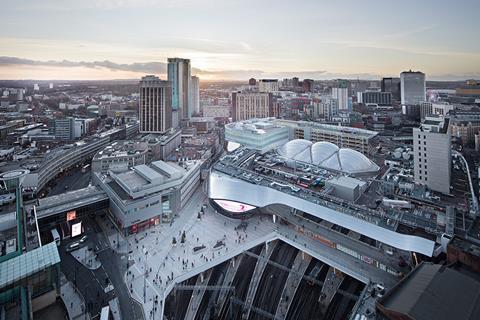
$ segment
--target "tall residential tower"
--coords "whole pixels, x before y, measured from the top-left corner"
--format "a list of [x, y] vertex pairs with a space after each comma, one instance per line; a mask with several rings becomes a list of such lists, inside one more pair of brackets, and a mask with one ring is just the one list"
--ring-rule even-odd
[[168, 81], [170, 81], [172, 86], [172, 107], [174, 115], [173, 124], [176, 127], [181, 119], [186, 119], [190, 118], [192, 113], [190, 97], [191, 83], [191, 67], [189, 59], [175, 58], [168, 58]]
[[190, 99], [192, 112], [189, 114], [193, 114], [193, 113], [198, 115], [200, 112], [200, 98], [199, 89], [200, 85], [199, 78], [196, 76], [192, 76], [191, 79], [191, 97]]

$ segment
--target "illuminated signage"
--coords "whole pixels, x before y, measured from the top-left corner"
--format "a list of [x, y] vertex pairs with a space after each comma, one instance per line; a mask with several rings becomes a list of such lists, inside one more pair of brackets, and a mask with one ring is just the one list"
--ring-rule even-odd
[[214, 200], [214, 202], [227, 211], [237, 213], [241, 213], [249, 211], [256, 208], [257, 207], [237, 202], [226, 200]]
[[74, 210], [72, 211], [67, 212], [66, 220], [68, 221], [75, 220], [76, 218], [76, 211]]
[[81, 234], [82, 232], [82, 222], [78, 222], [78, 223], [72, 225], [72, 229], [71, 236], [72, 238], [77, 236]]

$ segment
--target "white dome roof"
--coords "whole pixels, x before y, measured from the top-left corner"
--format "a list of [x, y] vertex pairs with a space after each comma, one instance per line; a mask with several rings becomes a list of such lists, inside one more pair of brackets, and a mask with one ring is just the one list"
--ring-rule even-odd
[[[293, 159], [304, 151], [306, 150], [310, 150], [310, 148], [312, 144], [312, 142], [307, 140], [301, 139], [296, 139], [290, 141], [279, 147], [278, 151], [277, 152], [282, 156], [286, 158], [290, 158]], [[298, 159], [296, 159], [300, 161], [302, 160]]]
[[327, 169], [352, 174], [374, 172], [378, 171], [379, 167], [373, 162], [360, 152], [346, 148], [340, 148], [334, 144], [329, 142], [319, 142], [312, 144], [310, 141], [302, 139], [296, 139], [291, 141], [290, 141], [277, 149], [278, 154], [286, 158], [312, 164]]
[[316, 165], [317, 165], [329, 158], [339, 150], [338, 146], [332, 143], [328, 142], [318, 142], [313, 144], [311, 148], [312, 158], [312, 163]]

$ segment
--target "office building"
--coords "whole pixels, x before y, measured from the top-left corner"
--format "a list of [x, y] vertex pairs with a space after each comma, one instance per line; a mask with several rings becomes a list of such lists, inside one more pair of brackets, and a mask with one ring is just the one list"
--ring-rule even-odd
[[381, 85], [381, 91], [383, 92], [387, 92], [391, 93], [391, 97], [393, 101], [400, 101], [401, 99], [401, 91], [400, 78], [396, 77], [384, 77], [386, 78], [382, 78]]
[[436, 115], [426, 116], [420, 127], [413, 129], [414, 174], [416, 183], [425, 185], [431, 190], [447, 194], [450, 194], [451, 157], [451, 136], [448, 130], [448, 118]]
[[259, 85], [259, 92], [274, 92], [279, 90], [278, 79], [260, 79], [258, 83]]
[[389, 92], [367, 91], [365, 92], [358, 92], [357, 95], [357, 101], [358, 103], [362, 103], [366, 105], [390, 106], [391, 106], [392, 102], [391, 101], [391, 93]]
[[332, 88], [331, 93], [332, 98], [337, 100], [337, 103], [338, 109], [342, 111], [351, 109], [350, 108], [349, 99], [349, 82], [346, 80], [336, 80]]
[[172, 86], [172, 108], [175, 114], [176, 118], [173, 123], [177, 124], [182, 119], [188, 119], [191, 115], [193, 110], [192, 110], [190, 105], [191, 71], [190, 59], [174, 58], [168, 58], [168, 81], [170, 81]]
[[447, 103], [442, 103], [426, 102], [427, 101], [420, 103], [420, 116], [421, 120], [424, 120], [426, 116], [433, 114], [433, 115], [437, 115], [446, 116], [449, 112], [455, 108], [455, 106], [451, 104]]
[[190, 113], [190, 117], [193, 113], [194, 114], [198, 115], [200, 112], [200, 85], [199, 78], [196, 76], [192, 76], [191, 79], [191, 99], [190, 97], [192, 113]]
[[232, 95], [232, 115], [233, 121], [237, 121], [246, 120], [254, 118], [260, 118], [275, 117], [278, 115], [278, 111], [273, 101], [273, 97], [272, 93], [262, 92], [233, 92]]
[[139, 109], [140, 131], [142, 133], [164, 133], [172, 127], [172, 93], [171, 95], [172, 88], [169, 82], [160, 80], [157, 76], [150, 75], [142, 78], [140, 82], [140, 96]]
[[71, 117], [63, 119], [56, 119], [54, 123], [55, 123], [55, 129], [54, 131], [56, 139], [64, 141], [71, 141], [75, 139], [75, 125], [76, 123], [75, 118]]
[[425, 101], [426, 93], [426, 87], [425, 74], [421, 72], [417, 71], [415, 72], [411, 70], [400, 73], [401, 89], [401, 105], [417, 105]]
[[449, 130], [452, 136], [458, 138], [460, 143], [465, 146], [469, 146], [471, 147], [476, 146], [475, 139], [479, 135], [480, 131], [480, 108], [472, 108], [469, 110], [465, 110], [455, 109], [450, 111], [449, 114], [450, 121], [449, 122]]

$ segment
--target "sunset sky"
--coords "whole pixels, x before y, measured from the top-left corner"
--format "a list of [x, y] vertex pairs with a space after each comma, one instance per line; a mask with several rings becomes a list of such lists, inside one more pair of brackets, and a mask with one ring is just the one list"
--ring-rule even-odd
[[247, 79], [251, 77], [293, 77], [323, 79], [343, 77], [373, 79], [383, 76], [397, 76], [401, 71], [411, 69], [424, 71], [430, 80], [480, 78], [480, 44], [478, 32], [478, 14], [480, 10], [480, 1], [476, 0], [406, 0], [402, 1], [346, 0], [340, 1], [226, 0], [222, 1], [202, 0], [84, 0], [80, 1], [52, 0], [2, 1], [0, 27], [0, 79], [131, 79], [152, 73], [164, 77], [166, 58], [171, 57], [191, 58], [193, 71], [203, 79]]

